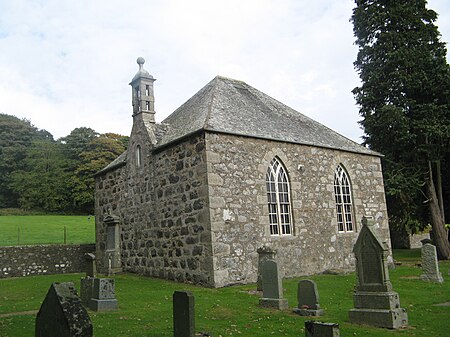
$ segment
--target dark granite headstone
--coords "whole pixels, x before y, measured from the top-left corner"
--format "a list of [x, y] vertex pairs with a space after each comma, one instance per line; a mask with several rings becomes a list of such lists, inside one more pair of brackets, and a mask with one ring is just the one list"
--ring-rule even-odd
[[281, 279], [276, 261], [272, 260], [266, 260], [263, 264], [262, 271], [262, 275], [263, 295], [259, 302], [261, 307], [268, 307], [280, 309], [287, 309], [288, 305], [287, 300], [283, 298], [282, 280]]
[[187, 291], [175, 291], [173, 295], [173, 319], [174, 337], [195, 337], [195, 320], [194, 297], [192, 293]]
[[355, 308], [349, 311], [349, 318], [352, 323], [365, 324], [379, 327], [395, 329], [407, 326], [408, 322], [406, 310], [400, 307], [400, 303], [398, 293], [394, 292], [389, 277], [387, 258], [389, 249], [386, 243], [379, 240], [372, 225], [368, 224], [363, 217], [363, 225], [353, 250], [356, 260], [356, 267], [357, 283], [353, 298]]
[[91, 321], [87, 312], [83, 306], [80, 299], [77, 295], [73, 282], [67, 282], [65, 283], [52, 283], [52, 284], [42, 304], [36, 318], [35, 325], [35, 337], [93, 337], [93, 327]]
[[320, 307], [319, 302], [319, 295], [317, 289], [316, 283], [311, 280], [301, 280], [298, 284], [298, 290], [297, 294], [298, 302], [298, 307], [294, 309], [294, 312], [302, 316], [319, 316], [323, 315], [323, 311]]
[[275, 261], [276, 259], [276, 250], [272, 250], [274, 249], [264, 246], [257, 249], [258, 257], [258, 261], [257, 282], [257, 291], [262, 291], [262, 266], [264, 262], [270, 259]]
[[339, 337], [340, 335], [339, 325], [335, 323], [329, 323], [313, 321], [306, 321], [305, 324], [305, 337]]
[[[436, 247], [429, 242], [425, 242], [421, 248], [422, 266], [423, 273], [421, 276], [421, 280], [439, 283], [445, 282], [439, 270], [439, 267], [437, 257]], [[426, 240], [421, 241], [424, 242]]]

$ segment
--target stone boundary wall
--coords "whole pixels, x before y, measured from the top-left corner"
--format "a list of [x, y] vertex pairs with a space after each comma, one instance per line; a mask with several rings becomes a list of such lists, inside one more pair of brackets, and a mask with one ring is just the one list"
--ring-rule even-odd
[[95, 244], [79, 244], [77, 245], [38, 245], [16, 246], [8, 246], [0, 247], [0, 278], [17, 277], [36, 275], [72, 273], [84, 272], [85, 268], [84, 254], [89, 253], [95, 253]]

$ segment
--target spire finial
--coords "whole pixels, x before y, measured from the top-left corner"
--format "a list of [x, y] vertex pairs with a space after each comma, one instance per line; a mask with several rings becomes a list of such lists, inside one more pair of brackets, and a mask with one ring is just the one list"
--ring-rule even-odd
[[143, 64], [145, 63], [145, 59], [142, 57], [138, 57], [137, 60], [138, 66], [139, 64], [139, 69], [142, 70], [143, 68]]

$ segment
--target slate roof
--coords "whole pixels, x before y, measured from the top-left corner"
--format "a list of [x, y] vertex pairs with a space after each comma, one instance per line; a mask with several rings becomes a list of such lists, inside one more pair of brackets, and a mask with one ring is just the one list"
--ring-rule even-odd
[[274, 140], [316, 146], [378, 156], [382, 155], [345, 137], [274, 99], [249, 85], [244, 82], [228, 78], [217, 76], [198, 92], [163, 121], [158, 127], [156, 147], [164, 146], [197, 131], [202, 130]]

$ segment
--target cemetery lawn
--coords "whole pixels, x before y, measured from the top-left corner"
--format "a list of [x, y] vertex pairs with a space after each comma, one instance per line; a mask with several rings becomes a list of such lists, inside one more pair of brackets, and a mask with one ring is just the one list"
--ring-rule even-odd
[[37, 244], [64, 244], [64, 227], [66, 227], [66, 241], [68, 244], [95, 243], [95, 220], [93, 216], [72, 216], [50, 215], [16, 216], [2, 216], [0, 218], [0, 246], [22, 245]]
[[[89, 311], [94, 327], [94, 336], [99, 337], [118, 337], [129, 336], [172, 337], [172, 295], [175, 290], [191, 290], [195, 296], [196, 316], [196, 330], [212, 333], [214, 337], [237, 336], [250, 337], [289, 336], [293, 337], [304, 336], [304, 322], [310, 318], [298, 316], [292, 313], [292, 308], [296, 306], [296, 289], [299, 278], [284, 280], [285, 296], [288, 300], [291, 309], [284, 311], [263, 309], [258, 306], [259, 296], [254, 292], [255, 284], [234, 286], [217, 289], [212, 289], [139, 276], [131, 274], [115, 275], [116, 283], [116, 294], [119, 305], [118, 312], [98, 313]], [[420, 337], [425, 336], [442, 337], [449, 336], [450, 326], [450, 306], [436, 306], [450, 301], [450, 278], [447, 274], [450, 266], [450, 261], [440, 261], [440, 269], [445, 280], [443, 284], [426, 283], [420, 280], [421, 269], [413, 264], [405, 263], [394, 270], [390, 270], [390, 277], [395, 291], [399, 292], [401, 307], [408, 309], [409, 328], [400, 330], [392, 330], [355, 325], [348, 322], [348, 310], [353, 307], [352, 297], [356, 274], [338, 275], [316, 275], [307, 278], [315, 280], [320, 294], [320, 303], [326, 314], [317, 319], [321, 321], [339, 323], [341, 336], [365, 336], [374, 337], [409, 336]], [[33, 336], [35, 315], [52, 282], [60, 282], [73, 281], [79, 291], [81, 274], [68, 274], [7, 279], [0, 280], [0, 337], [18, 337]], [[397, 255], [407, 254], [410, 263], [411, 254], [420, 259], [416, 252], [401, 252]]]

